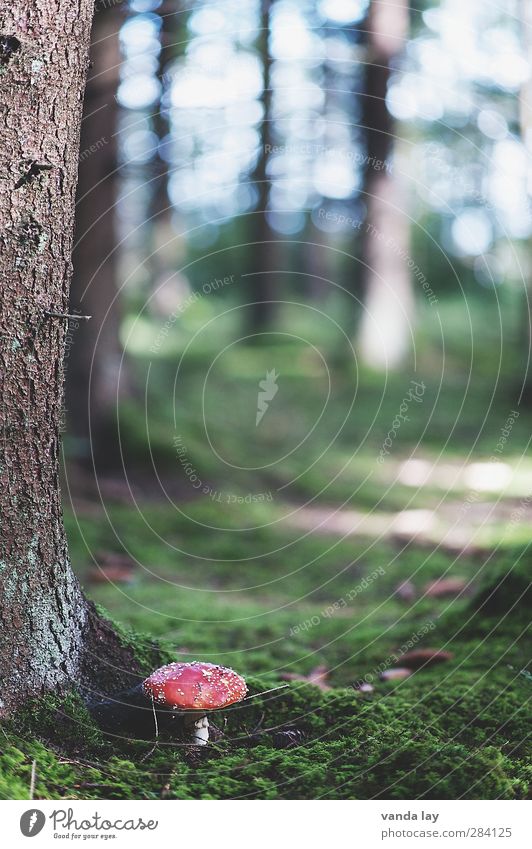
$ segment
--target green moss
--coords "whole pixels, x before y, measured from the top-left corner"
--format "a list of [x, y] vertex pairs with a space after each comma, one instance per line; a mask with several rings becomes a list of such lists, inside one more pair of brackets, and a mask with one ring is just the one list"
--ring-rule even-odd
[[494, 747], [472, 750], [460, 744], [440, 743], [436, 740], [428, 742], [412, 741], [409, 745], [398, 749], [391, 741], [387, 744], [381, 742], [369, 755], [365, 778], [367, 782], [363, 797], [407, 799], [417, 797], [440, 799], [454, 798], [479, 799], [510, 799], [526, 797], [528, 787], [523, 771]]
[[20, 737], [31, 736], [43, 742], [57, 743], [63, 751], [76, 750], [95, 749], [102, 744], [103, 740], [99, 730], [94, 724], [81, 697], [74, 692], [62, 697], [48, 695], [41, 699], [31, 701], [21, 708], [7, 726], [7, 733], [12, 733]]
[[[531, 777], [528, 725], [527, 682], [522, 676], [512, 677], [505, 667], [506, 687], [501, 691], [503, 680], [470, 682], [463, 674], [437, 688], [417, 677], [370, 699], [347, 689], [324, 692], [309, 684], [297, 683], [210, 717], [224, 735], [200, 752], [162, 734], [153, 752], [148, 728], [145, 742], [123, 738], [105, 738], [92, 722], [78, 696], [60, 701], [49, 697], [23, 711], [15, 723], [5, 728], [5, 741], [0, 758], [0, 791], [4, 798], [27, 798], [32, 760], [37, 764], [37, 798], [197, 799], [254, 798], [505, 798], [525, 798]], [[278, 749], [288, 728], [299, 730], [299, 745]], [[252, 694], [269, 682], [252, 677], [249, 683]]]
[[[203, 419], [203, 375], [222, 346], [212, 337], [180, 367], [180, 392], [187, 404], [169, 405], [168, 390], [175, 378], [175, 351], [188, 343], [186, 324], [151, 366], [149, 382], [144, 380], [149, 361], [135, 360], [139, 385], [149, 385], [150, 448], [164, 482], [177, 486], [174, 501], [140, 499], [138, 509], [107, 497], [105, 515], [85, 502], [66, 517], [72, 561], [90, 596], [118, 626], [119, 635], [145, 673], [168, 661], [202, 659], [228, 664], [246, 676], [252, 695], [283, 684], [285, 673], [307, 674], [320, 663], [329, 670], [330, 692], [300, 681], [212, 716], [221, 737], [198, 752], [162, 732], [153, 750], [154, 728], [149, 714], [143, 740], [107, 736], [96, 728], [79, 697], [47, 698], [26, 708], [0, 735], [0, 796], [26, 799], [33, 759], [37, 766], [37, 798], [89, 799], [360, 798], [523, 798], [530, 783], [530, 682], [527, 676], [530, 596], [525, 565], [527, 540], [520, 549], [496, 547], [466, 554], [410, 543], [326, 534], [305, 535], [278, 519], [285, 509], [282, 483], [299, 478], [289, 495], [300, 502], [322, 490], [321, 503], [374, 513], [439, 505], [443, 493], [435, 483], [418, 489], [397, 482], [397, 467], [424, 433], [418, 455], [431, 461], [446, 444], [444, 460], [461, 461], [475, 444], [475, 460], [491, 455], [509, 411], [508, 398], [492, 398], [491, 342], [475, 361], [474, 392], [466, 391], [469, 374], [458, 368], [439, 389], [426, 374], [427, 392], [412, 421], [397, 433], [392, 464], [375, 470], [375, 457], [405, 391], [405, 375], [389, 375], [386, 394], [378, 376], [360, 375], [356, 410], [344, 420], [355, 385], [350, 367], [333, 356], [336, 339], [320, 337], [316, 321], [304, 332], [333, 363], [333, 399], [302, 449], [269, 469], [249, 475], [219, 464], [196, 424]], [[206, 411], [214, 443], [222, 456], [249, 467], [270, 462], [309, 434], [321, 403], [320, 386], [308, 356], [294, 345], [237, 351], [212, 371]], [[377, 671], [392, 664], [401, 646], [428, 623], [433, 624], [420, 646], [450, 650], [454, 658], [401, 681], [382, 682]], [[203, 497], [194, 499], [176, 458], [173, 437], [181, 433], [190, 461], [217, 491], [241, 494], [273, 490], [272, 502], [235, 504]], [[137, 563], [131, 583], [119, 585], [89, 582], [91, 554], [97, 551], [128, 551]], [[256, 434], [254, 429], [257, 383], [265, 374], [265, 364], [281, 372], [279, 394]], [[128, 457], [148, 456], [144, 417], [133, 407], [121, 432]], [[471, 583], [463, 597], [438, 599], [424, 594], [425, 585], [441, 577], [460, 577]], [[523, 414], [512, 428], [511, 449], [521, 464], [530, 426]], [[354, 691], [351, 683], [370, 675], [376, 690], [366, 695]], [[411, 581], [415, 598], [406, 603], [394, 591], [403, 580]], [[466, 502], [463, 480], [449, 493], [455, 508]], [[488, 405], [494, 417], [479, 435]], [[474, 509], [456, 513], [466, 523]], [[500, 494], [483, 493], [481, 499], [496, 501]], [[379, 576], [361, 588], [363, 579], [375, 572]]]
[[473, 609], [480, 611], [486, 616], [512, 616], [513, 620], [517, 616], [521, 618], [522, 614], [528, 615], [532, 605], [532, 584], [527, 546], [519, 549], [510, 549], [497, 564], [495, 569], [490, 569], [485, 576], [472, 605]]
[[163, 640], [156, 640], [149, 636], [124, 627], [111, 619], [108, 612], [100, 605], [96, 605], [99, 616], [109, 621], [123, 646], [131, 650], [141, 671], [147, 674], [155, 668], [170, 662], [175, 659], [171, 645]]

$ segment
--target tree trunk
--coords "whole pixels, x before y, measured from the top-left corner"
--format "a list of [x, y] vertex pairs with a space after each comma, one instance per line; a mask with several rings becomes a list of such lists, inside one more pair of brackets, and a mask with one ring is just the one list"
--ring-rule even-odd
[[63, 357], [67, 320], [55, 314], [67, 313], [82, 97], [88, 58], [92, 0], [0, 0], [1, 128], [0, 210], [1, 398], [3, 453], [0, 474], [0, 511], [3, 519], [0, 540], [0, 625], [2, 643], [0, 657], [0, 712], [5, 714], [26, 697], [60, 689], [77, 682], [85, 664], [84, 652], [97, 625], [93, 607], [86, 601], [71, 570], [63, 526], [58, 477], [59, 434], [62, 408]]
[[170, 199], [168, 188], [172, 168], [166, 157], [162, 155], [162, 144], [170, 132], [168, 108], [169, 84], [166, 78], [171, 62], [182, 53], [187, 42], [184, 17], [176, 11], [175, 0], [165, 0], [157, 10], [161, 23], [160, 33], [161, 49], [159, 60], [158, 76], [161, 87], [160, 99], [152, 118], [153, 128], [159, 141], [159, 149], [153, 163], [153, 174], [150, 178], [151, 199], [148, 214], [148, 223], [150, 235], [149, 284], [147, 295], [149, 306], [156, 316], [165, 318], [178, 306], [183, 295], [182, 287], [187, 291], [187, 278], [176, 270], [184, 263], [184, 240], [177, 233], [174, 221], [176, 214]]
[[118, 40], [121, 12], [114, 8], [102, 8], [96, 13], [92, 30], [92, 66], [87, 84], [81, 134], [76, 216], [75, 246], [73, 255], [74, 269], [71, 293], [71, 309], [93, 316], [91, 321], [72, 324], [66, 364], [68, 423], [78, 440], [80, 458], [87, 460], [92, 456], [106, 464], [119, 455], [116, 427], [116, 408], [119, 389], [124, 390], [127, 379], [119, 333], [121, 311], [117, 283], [117, 268], [118, 260], [115, 222], [117, 190], [117, 154], [118, 108], [115, 97], [119, 79], [120, 54]]
[[409, 22], [409, 1], [403, 0], [391, 4], [385, 0], [372, 0], [367, 21], [367, 40], [366, 79], [363, 100], [362, 123], [366, 136], [366, 157], [364, 169], [363, 199], [368, 210], [362, 233], [360, 295], [365, 307], [361, 320], [359, 343], [360, 358], [369, 365], [377, 368], [392, 367], [400, 362], [408, 350], [413, 303], [412, 285], [408, 266], [409, 252], [409, 222], [404, 210], [405, 196], [399, 174], [393, 173], [391, 161], [394, 145], [395, 122], [386, 105], [386, 98], [393, 60], [403, 48]]
[[263, 91], [262, 98], [263, 114], [260, 137], [260, 147], [257, 163], [252, 178], [258, 193], [256, 210], [250, 214], [251, 230], [251, 239], [252, 275], [248, 278], [250, 283], [249, 294], [249, 333], [262, 333], [270, 328], [276, 313], [275, 303], [276, 289], [274, 276], [271, 272], [275, 247], [273, 243], [274, 235], [269, 226], [266, 215], [270, 191], [270, 182], [267, 171], [267, 165], [272, 144], [272, 122], [271, 59], [269, 48], [271, 0], [261, 0], [261, 25], [258, 47], [263, 69]]
[[[521, 0], [520, 7], [521, 27], [523, 47], [531, 69], [528, 79], [524, 82], [521, 88], [519, 102], [519, 121], [522, 142], [528, 155], [527, 160], [528, 170], [526, 175], [529, 197], [532, 197], [532, 192], [530, 188], [532, 184], [532, 9], [528, 0]], [[526, 277], [523, 282], [522, 307], [520, 311], [521, 325], [519, 329], [519, 347], [522, 352], [520, 359], [524, 359], [523, 368], [519, 370], [517, 377], [523, 400], [530, 408], [532, 404], [532, 274], [531, 270], [532, 264], [532, 239], [528, 239], [528, 250], [529, 254], [528, 263], [524, 263]]]

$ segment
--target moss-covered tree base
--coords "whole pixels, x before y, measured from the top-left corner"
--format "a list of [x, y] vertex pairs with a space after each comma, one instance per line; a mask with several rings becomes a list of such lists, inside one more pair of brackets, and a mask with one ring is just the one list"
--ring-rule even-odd
[[[474, 618], [472, 631], [464, 632], [454, 648], [458, 659], [448, 667], [422, 671], [399, 683], [379, 683], [372, 694], [362, 694], [347, 686], [324, 692], [310, 684], [294, 682], [284, 689], [215, 715], [213, 742], [200, 750], [163, 731], [155, 741], [153, 718], [148, 710], [143, 733], [133, 738], [123, 734], [104, 734], [94, 722], [79, 694], [62, 699], [48, 697], [30, 705], [3, 729], [0, 759], [0, 798], [28, 798], [32, 761], [37, 765], [36, 798], [57, 799], [330, 799], [411, 798], [518, 799], [527, 797], [532, 777], [529, 714], [532, 685], [528, 675], [520, 673], [519, 658], [525, 648], [502, 627], [499, 619], [481, 621], [484, 632], [493, 635], [482, 647], [473, 633], [480, 625]], [[145, 641], [138, 638], [138, 668], [153, 669], [155, 646], [147, 654]], [[249, 679], [252, 694], [279, 683], [272, 679]], [[159, 660], [166, 660], [166, 653], [161, 649]], [[511, 624], [513, 633], [520, 617]]]

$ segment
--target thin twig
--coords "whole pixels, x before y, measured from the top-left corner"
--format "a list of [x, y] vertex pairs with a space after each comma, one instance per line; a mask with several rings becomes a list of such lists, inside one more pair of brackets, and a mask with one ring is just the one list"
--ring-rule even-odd
[[258, 722], [255, 726], [250, 735], [251, 736], [255, 735], [258, 732], [262, 725], [265, 718], [265, 712], [262, 712]]
[[154, 703], [153, 694], [151, 697], [151, 702], [155, 728], [155, 741], [153, 747], [140, 759], [140, 763], [144, 762], [155, 750], [157, 748], [158, 742], [159, 731], [157, 717]]
[[35, 758], [32, 762], [31, 774], [30, 783], [29, 796], [30, 800], [33, 800], [35, 792], [36, 774], [36, 762]]
[[280, 690], [287, 688], [290, 684], [284, 684], [273, 688], [254, 694], [248, 696], [241, 701], [246, 701]]
[[89, 315], [83, 315], [62, 313], [54, 311], [48, 310], [44, 310], [46, 317], [51, 317], [60, 318], [68, 320], [89, 320], [93, 317]]
[[153, 695], [151, 698], [153, 716], [154, 718], [155, 729], [155, 733], [156, 739], [157, 739], [159, 735], [159, 731], [157, 718], [156, 711], [155, 709]]

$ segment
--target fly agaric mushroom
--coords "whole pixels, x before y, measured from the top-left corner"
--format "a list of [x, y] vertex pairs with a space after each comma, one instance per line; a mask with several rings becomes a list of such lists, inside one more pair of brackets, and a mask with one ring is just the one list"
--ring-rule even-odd
[[226, 707], [243, 699], [247, 692], [245, 680], [232, 669], [209, 663], [196, 661], [189, 663], [174, 662], [157, 669], [141, 684], [145, 695], [152, 699], [154, 704], [176, 711], [185, 713], [185, 727], [190, 731], [194, 742], [199, 745], [205, 745], [209, 738], [209, 725], [206, 712]]

